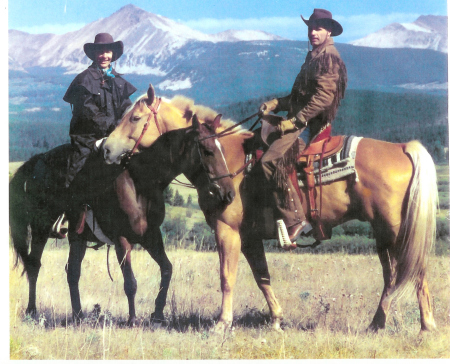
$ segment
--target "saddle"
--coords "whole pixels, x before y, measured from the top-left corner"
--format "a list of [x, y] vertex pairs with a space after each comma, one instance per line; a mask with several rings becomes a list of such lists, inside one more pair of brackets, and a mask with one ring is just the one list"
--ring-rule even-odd
[[[322, 164], [322, 160], [335, 154], [341, 150], [344, 144], [345, 136], [330, 136], [330, 128], [327, 128], [315, 139], [316, 141], [310, 143], [297, 157], [297, 165], [305, 165], [303, 169], [306, 175], [307, 197], [308, 210], [314, 227], [314, 235], [317, 240], [325, 240], [331, 238], [330, 232], [326, 230], [320, 217], [320, 211], [317, 207], [316, 203], [314, 169], [314, 162], [319, 161], [319, 171]], [[299, 196], [300, 196], [300, 193], [296, 168], [294, 168], [289, 177]], [[319, 184], [320, 188], [322, 187], [321, 181]], [[320, 209], [322, 205], [322, 201], [320, 201]], [[322, 198], [322, 193], [319, 194]]]

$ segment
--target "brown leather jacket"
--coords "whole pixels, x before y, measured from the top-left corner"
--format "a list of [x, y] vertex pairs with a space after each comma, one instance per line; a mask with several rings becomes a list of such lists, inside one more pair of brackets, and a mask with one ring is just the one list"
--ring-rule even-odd
[[[278, 99], [278, 106], [273, 112], [284, 111], [288, 111], [287, 118], [297, 117], [300, 122], [309, 124], [311, 129], [311, 138], [316, 135], [328, 124], [335, 118], [340, 101], [344, 96], [347, 80], [347, 73], [345, 65], [334, 45], [334, 41], [331, 37], [327, 42], [308, 53], [299, 73], [296, 78], [290, 95]], [[301, 129], [304, 125], [298, 125]]]

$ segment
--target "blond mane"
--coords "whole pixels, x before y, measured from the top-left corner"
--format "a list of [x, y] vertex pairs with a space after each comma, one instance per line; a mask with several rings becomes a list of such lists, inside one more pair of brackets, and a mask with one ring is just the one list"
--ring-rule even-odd
[[[212, 123], [216, 117], [219, 113], [210, 108], [206, 106], [200, 105], [196, 105], [193, 99], [191, 99], [182, 95], [175, 95], [172, 99], [168, 99], [163, 96], [163, 101], [182, 111], [184, 115], [188, 113], [192, 114], [196, 114], [200, 122]], [[229, 119], [221, 119], [220, 125], [217, 129], [217, 132], [224, 130], [236, 124], [233, 120]], [[147, 99], [147, 94], [143, 94], [126, 110], [125, 114], [134, 108], [137, 103], [140, 103]], [[234, 133], [243, 134], [249, 136], [253, 135], [252, 132], [240, 126], [239, 126], [234, 129]]]

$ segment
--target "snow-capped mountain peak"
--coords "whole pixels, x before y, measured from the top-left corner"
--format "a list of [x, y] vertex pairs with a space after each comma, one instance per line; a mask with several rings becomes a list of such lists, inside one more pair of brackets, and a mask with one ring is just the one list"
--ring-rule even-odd
[[46, 67], [64, 67], [68, 73], [77, 73], [86, 68], [91, 62], [84, 54], [83, 45], [94, 40], [95, 34], [103, 32], [110, 33], [115, 40], [122, 40], [124, 44], [124, 55], [116, 62], [120, 72], [129, 73], [151, 74], [163, 76], [171, 69], [161, 66], [163, 60], [172, 55], [189, 41], [222, 42], [232, 42], [244, 40], [277, 40], [282, 38], [260, 31], [228, 31], [211, 35], [194, 30], [185, 25], [160, 15], [153, 14], [129, 3], [108, 17], [93, 22], [76, 31], [60, 35], [48, 34], [30, 34], [14, 30], [9, 30], [9, 55], [11, 59], [10, 64], [14, 64], [14, 68], [35, 66]]
[[430, 49], [446, 53], [448, 52], [448, 20], [447, 16], [441, 16], [427, 15], [425, 16], [420, 16], [417, 20], [412, 23], [393, 23], [374, 33], [350, 43], [357, 46], [361, 46], [381, 48], [409, 48]]

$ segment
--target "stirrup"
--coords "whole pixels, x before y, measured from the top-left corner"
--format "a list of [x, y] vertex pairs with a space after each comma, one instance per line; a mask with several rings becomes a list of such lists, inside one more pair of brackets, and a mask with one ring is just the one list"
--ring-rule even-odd
[[64, 211], [56, 220], [52, 226], [51, 231], [52, 238], [53, 237], [62, 239], [66, 237], [68, 230], [68, 219], [67, 221]]
[[278, 241], [281, 247], [285, 250], [291, 250], [296, 248], [297, 246], [294, 242], [293, 244], [289, 238], [289, 235], [286, 226], [283, 220], [281, 219], [276, 221], [278, 233]]

